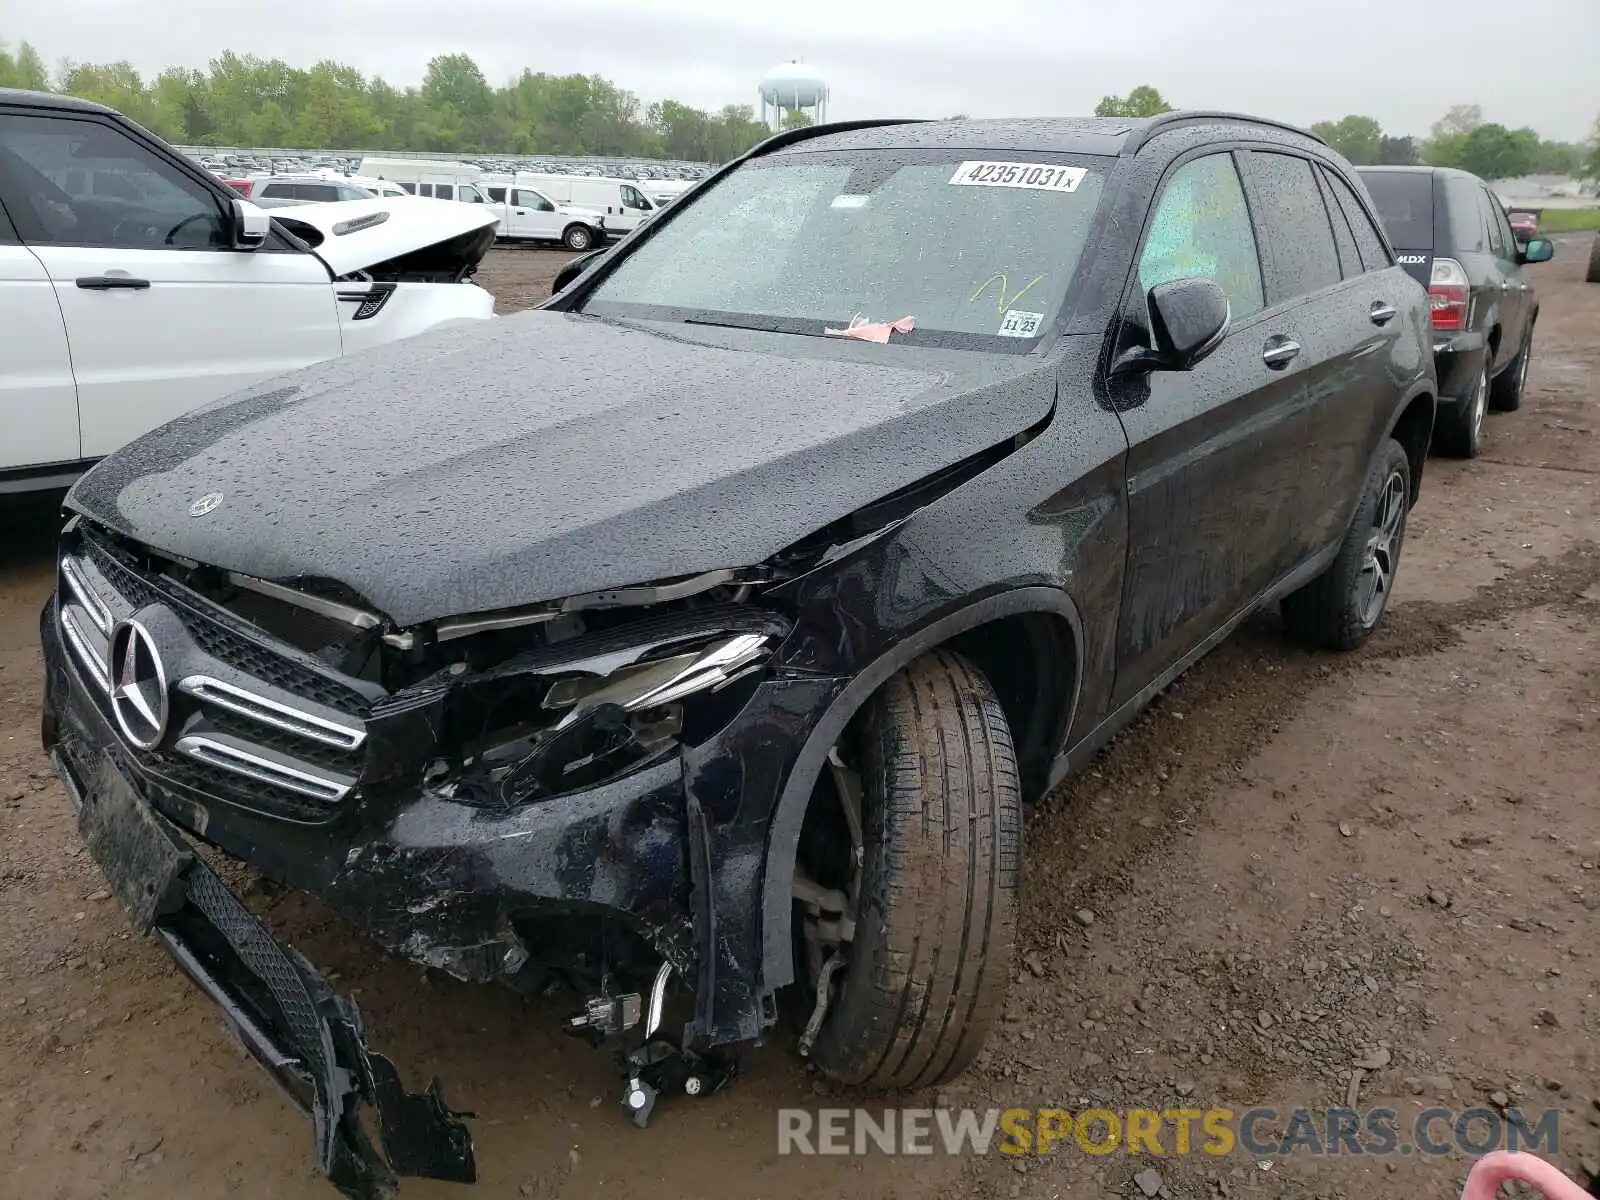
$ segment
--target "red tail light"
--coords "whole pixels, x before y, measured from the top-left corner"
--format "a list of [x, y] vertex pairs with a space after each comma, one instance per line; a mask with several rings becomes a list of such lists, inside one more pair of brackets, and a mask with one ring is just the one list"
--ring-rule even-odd
[[225, 184], [247, 199], [251, 197], [252, 191], [255, 181], [251, 179], [224, 179]]
[[1467, 328], [1470, 302], [1470, 286], [1465, 270], [1458, 261], [1448, 258], [1437, 258], [1433, 261], [1429, 291], [1432, 326], [1437, 331], [1459, 331]]

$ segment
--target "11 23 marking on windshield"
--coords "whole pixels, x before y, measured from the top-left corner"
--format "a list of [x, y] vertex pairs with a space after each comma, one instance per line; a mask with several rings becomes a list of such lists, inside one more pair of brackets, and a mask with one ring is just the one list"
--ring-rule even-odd
[[999, 337], [1031, 338], [1037, 336], [1044, 319], [1045, 314], [1012, 309], [1006, 312], [999, 330]]
[[1088, 172], [1085, 168], [1053, 166], [1026, 162], [981, 161], [967, 161], [960, 164], [948, 182], [952, 185], [1018, 188], [1063, 192], [1074, 192]]

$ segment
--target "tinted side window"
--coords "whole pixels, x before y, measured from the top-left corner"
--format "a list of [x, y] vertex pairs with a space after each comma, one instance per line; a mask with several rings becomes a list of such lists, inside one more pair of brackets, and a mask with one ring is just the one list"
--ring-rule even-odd
[[305, 183], [297, 185], [299, 197], [305, 200], [322, 202], [339, 200], [338, 189], [336, 185], [328, 184]]
[[1497, 252], [1504, 258], [1514, 260], [1517, 256], [1517, 241], [1516, 236], [1510, 225], [1507, 211], [1491, 191], [1485, 193], [1491, 204], [1492, 223], [1491, 228], [1491, 235], [1497, 242]]
[[1324, 172], [1319, 168], [1313, 170], [1320, 183], [1323, 193], [1323, 199], [1332, 227], [1343, 277], [1349, 279], [1363, 274], [1365, 269], [1357, 250], [1351, 230], [1342, 210], [1334, 200]]
[[0, 115], [0, 195], [24, 240], [46, 244], [180, 250], [228, 246], [229, 236], [219, 200], [203, 185], [121, 131], [97, 122], [43, 116]]
[[1331, 188], [1337, 204], [1346, 217], [1353, 235], [1365, 270], [1370, 271], [1387, 268], [1392, 262], [1382, 236], [1362, 206], [1353, 189], [1342, 179], [1331, 171], [1323, 171], [1324, 178]]
[[418, 194], [418, 189], [416, 184], [409, 182], [403, 182], [398, 185], [408, 194]]
[[1342, 275], [1328, 214], [1309, 161], [1285, 154], [1252, 152], [1249, 166], [1262, 204], [1257, 223], [1275, 276], [1269, 290], [1270, 303], [1278, 303], [1340, 282]]
[[1265, 305], [1260, 262], [1242, 187], [1231, 154], [1221, 153], [1195, 159], [1178, 168], [1167, 180], [1155, 210], [1139, 264], [1140, 288], [1145, 294], [1158, 283], [1195, 276], [1213, 279], [1228, 296], [1234, 320], [1259, 312]]
[[270, 182], [260, 186], [257, 191], [257, 195], [261, 198], [293, 198], [295, 194], [294, 185], [282, 183]]
[[494, 186], [490, 186], [485, 189], [491, 200], [497, 203], [505, 202], [507, 191], [506, 187]]
[[1488, 232], [1483, 203], [1481, 199], [1482, 189], [1465, 177], [1447, 176], [1442, 179], [1446, 198], [1447, 227], [1450, 233], [1450, 250], [1457, 253], [1489, 253]]
[[445, 184], [435, 184], [433, 193], [436, 198], [449, 199], [454, 199], [454, 190], [453, 185]]

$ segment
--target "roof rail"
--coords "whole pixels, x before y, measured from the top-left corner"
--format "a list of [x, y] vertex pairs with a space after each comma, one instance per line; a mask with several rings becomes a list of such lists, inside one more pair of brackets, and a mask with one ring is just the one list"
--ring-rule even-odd
[[799, 127], [781, 131], [758, 143], [734, 162], [763, 155], [810, 138], [835, 133], [848, 132], [860, 129], [926, 122], [928, 118], [865, 118]]
[[1308, 137], [1324, 145], [1328, 144], [1324, 138], [1310, 130], [1285, 122], [1235, 112], [1203, 110], [1175, 110], [1149, 118], [1149, 123], [1131, 139], [1124, 152], [1134, 153], [1154, 137], [1172, 127], [1184, 124], [1226, 121], [1247, 124], [1263, 125]]

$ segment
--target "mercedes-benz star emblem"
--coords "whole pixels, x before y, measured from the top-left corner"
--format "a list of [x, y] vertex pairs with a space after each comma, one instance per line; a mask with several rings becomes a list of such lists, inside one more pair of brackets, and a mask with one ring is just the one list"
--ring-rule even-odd
[[210, 492], [195, 499], [188, 508], [190, 517], [201, 517], [210, 513], [220, 506], [224, 498], [222, 492]]
[[128, 740], [139, 749], [152, 749], [162, 740], [168, 721], [168, 694], [164, 667], [150, 633], [136, 619], [122, 621], [114, 630], [110, 646], [113, 677], [110, 702], [117, 725]]

